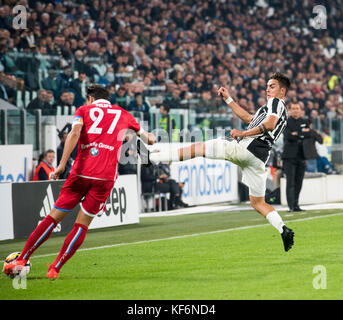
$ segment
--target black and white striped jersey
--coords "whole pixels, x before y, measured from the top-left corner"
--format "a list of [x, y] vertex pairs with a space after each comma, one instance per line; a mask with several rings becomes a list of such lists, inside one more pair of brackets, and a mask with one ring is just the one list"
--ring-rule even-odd
[[258, 109], [252, 120], [249, 124], [247, 130], [257, 127], [270, 115], [274, 115], [278, 117], [278, 121], [273, 131], [270, 131], [253, 136], [252, 135], [253, 141], [248, 145], [248, 150], [264, 162], [268, 160], [270, 150], [275, 141], [277, 140], [284, 130], [286, 128], [288, 116], [286, 105], [283, 99], [275, 98], [270, 98], [267, 103]]
[[270, 115], [276, 115], [279, 119], [274, 130], [254, 136], [252, 137], [259, 137], [259, 139], [266, 141], [272, 146], [272, 145], [278, 138], [285, 128], [287, 124], [287, 120], [288, 118], [286, 106], [284, 100], [276, 98], [270, 98], [267, 103], [258, 109], [252, 120], [249, 124], [247, 130], [257, 127]]

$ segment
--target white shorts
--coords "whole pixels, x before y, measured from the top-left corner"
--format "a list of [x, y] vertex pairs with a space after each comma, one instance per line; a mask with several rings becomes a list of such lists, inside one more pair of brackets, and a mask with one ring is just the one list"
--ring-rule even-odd
[[229, 140], [222, 138], [211, 140], [205, 142], [205, 152], [207, 158], [227, 160], [239, 166], [242, 170], [242, 182], [249, 187], [249, 195], [256, 197], [264, 197], [265, 195], [267, 174], [264, 162], [252, 154], [251, 152], [247, 150], [247, 146], [251, 143], [252, 139], [245, 138], [238, 143], [236, 140]]

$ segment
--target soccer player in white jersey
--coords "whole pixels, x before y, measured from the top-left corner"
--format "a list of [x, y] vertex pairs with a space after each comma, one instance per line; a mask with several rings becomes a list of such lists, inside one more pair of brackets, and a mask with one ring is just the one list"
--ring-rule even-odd
[[267, 219], [271, 225], [275, 227], [280, 233], [283, 241], [285, 251], [288, 251], [292, 246], [294, 242], [294, 232], [286, 226], [277, 211], [269, 204], [265, 202], [265, 195], [267, 174], [265, 166], [268, 159], [272, 145], [286, 127], [287, 121], [287, 113], [284, 99], [290, 86], [290, 80], [284, 75], [280, 73], [274, 73], [268, 81], [266, 90], [267, 104], [259, 108], [254, 116], [252, 115], [236, 103], [230, 96], [228, 89], [221, 87], [217, 92], [229, 106], [236, 115], [244, 122], [248, 124], [247, 130], [243, 131], [236, 129], [231, 130], [230, 135], [230, 139], [222, 138], [195, 143], [188, 147], [181, 148], [162, 152], [149, 153], [149, 162], [154, 163], [169, 161], [183, 161], [197, 157], [205, 157], [213, 159], [224, 159], [236, 164], [242, 169], [243, 181], [249, 188], [249, 196], [251, 206]]

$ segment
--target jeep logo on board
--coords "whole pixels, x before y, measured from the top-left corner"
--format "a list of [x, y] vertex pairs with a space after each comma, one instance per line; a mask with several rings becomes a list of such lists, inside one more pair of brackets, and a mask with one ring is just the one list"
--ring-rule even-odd
[[110, 195], [109, 199], [107, 201], [106, 205], [106, 209], [105, 213], [107, 217], [111, 214], [111, 210], [113, 211], [114, 215], [116, 215], [120, 214], [120, 221], [123, 222], [123, 216], [126, 212], [127, 204], [126, 196], [126, 192], [124, 187], [119, 187], [121, 188], [113, 188]]

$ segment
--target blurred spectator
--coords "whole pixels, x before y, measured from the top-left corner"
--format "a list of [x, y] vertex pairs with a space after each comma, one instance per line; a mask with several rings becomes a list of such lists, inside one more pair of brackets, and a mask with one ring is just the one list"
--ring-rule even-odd
[[71, 109], [74, 105], [75, 108], [74, 102], [75, 98], [75, 94], [67, 89], [62, 92], [61, 95], [58, 100], [57, 100], [55, 105], [58, 106], [62, 107], [62, 111], [64, 108], [64, 107], [68, 107], [69, 111], [71, 111]]
[[55, 159], [55, 152], [50, 149], [44, 152], [42, 161], [38, 164], [35, 170], [34, 174], [33, 181], [37, 181], [50, 180], [50, 173], [54, 172], [55, 170], [53, 163]]
[[330, 163], [331, 161], [332, 163], [332, 151], [333, 139], [331, 135], [330, 136], [330, 131], [329, 127], [324, 127], [322, 133], [323, 143], [327, 149], [327, 157]]
[[46, 90], [46, 100], [50, 106], [50, 108], [54, 110], [55, 112], [56, 108], [55, 102], [54, 98], [54, 95], [52, 91], [50, 90]]
[[177, 126], [175, 118], [169, 114], [170, 109], [169, 106], [164, 103], [158, 105], [160, 114], [159, 124], [159, 128], [164, 130], [168, 135], [169, 140], [171, 140], [175, 142], [179, 141], [179, 135]]
[[[54, 55], [59, 57], [60, 58], [59, 65], [62, 67], [66, 67], [70, 64], [72, 55], [71, 54], [66, 48], [65, 46], [66, 42], [66, 37], [62, 34], [58, 33], [53, 36], [53, 41], [52, 46], [48, 48], [48, 52], [50, 55]], [[45, 29], [41, 27], [41, 31]]]
[[[105, 77], [108, 68], [105, 63], [102, 57], [98, 61], [93, 64], [93, 68], [95, 69], [96, 73], [94, 77], [95, 82], [99, 84], [103, 84], [107, 85], [109, 83]], [[113, 74], [113, 81], [114, 79], [114, 72]]]
[[164, 100], [163, 102], [164, 104], [169, 106], [170, 109], [174, 109], [181, 108], [181, 99], [180, 94], [181, 96], [181, 91], [177, 86], [169, 84], [167, 88], [168, 88], [167, 94], [164, 96]]
[[77, 108], [84, 104], [86, 100], [86, 73], [84, 72], [80, 72], [77, 79], [75, 79], [71, 81], [69, 86], [73, 91], [75, 95], [75, 98], [74, 103]]
[[[330, 174], [334, 173], [334, 167], [330, 161], [329, 160], [329, 153], [328, 148], [325, 143], [320, 143], [317, 141], [315, 141], [315, 145], [318, 156], [316, 160], [317, 162], [317, 168], [318, 172], [327, 173], [325, 174]], [[324, 140], [326, 135], [325, 134], [321, 134], [323, 140]]]
[[202, 113], [214, 113], [218, 112], [216, 100], [212, 97], [211, 92], [208, 90], [204, 90], [201, 94], [201, 99], [197, 108], [196, 111]]
[[43, 89], [52, 91], [55, 99], [57, 99], [59, 94], [58, 89], [57, 81], [56, 76], [56, 72], [52, 70], [48, 72], [48, 77], [44, 78], [41, 82], [41, 85]]
[[56, 89], [57, 95], [60, 95], [63, 90], [69, 88], [72, 80], [72, 71], [71, 67], [68, 66], [64, 68], [63, 72], [59, 72], [56, 77]]
[[318, 130], [313, 130], [312, 128], [312, 124], [310, 124], [309, 127], [310, 128], [309, 135], [308, 139], [304, 139], [304, 153], [307, 160], [306, 167], [306, 171], [309, 172], [318, 172], [317, 164], [318, 154], [317, 150], [316, 143], [321, 144], [323, 144], [323, 139]]
[[149, 103], [145, 100], [142, 93], [138, 92], [134, 95], [134, 99], [129, 103], [127, 110], [131, 112], [142, 112], [144, 117], [144, 121], [148, 121], [149, 119], [149, 111], [150, 107]]
[[74, 54], [74, 70], [78, 72], [79, 74], [84, 73], [85, 73], [87, 77], [93, 78], [94, 74], [94, 70], [91, 67], [91, 66], [86, 63], [84, 59], [84, 52], [81, 50], [76, 50]]
[[4, 100], [8, 101], [13, 104], [15, 104], [16, 97], [17, 81], [16, 77], [9, 75], [4, 74], [6, 73], [0, 72], [0, 98]]
[[99, 80], [99, 82], [103, 83], [101, 84], [106, 84], [113, 83], [115, 79], [115, 77], [114, 70], [112, 66], [110, 66], [106, 68], [106, 71], [102, 79], [103, 80]]
[[30, 90], [39, 90], [39, 76], [38, 71], [40, 66], [40, 62], [35, 45], [32, 45], [27, 48], [23, 49], [24, 54], [21, 58], [16, 61], [16, 68], [22, 72], [25, 83], [26, 88]]
[[156, 190], [156, 185], [159, 177], [158, 172], [157, 166], [151, 165], [149, 166], [142, 166], [141, 169], [141, 177], [142, 193], [154, 193]]
[[37, 93], [37, 97], [30, 102], [26, 108], [28, 112], [32, 113], [33, 114], [35, 109], [39, 109], [42, 111], [42, 115], [54, 115], [56, 110], [54, 106], [49, 103], [49, 95], [46, 90], [42, 89], [40, 89]]
[[182, 202], [181, 197], [182, 199], [182, 189], [184, 185], [183, 183], [177, 183], [174, 179], [170, 179], [170, 169], [169, 165], [165, 164], [160, 164], [157, 166], [158, 172], [159, 180], [156, 186], [156, 190], [160, 193], [164, 194], [169, 193], [168, 210], [176, 209], [182, 207], [187, 207], [188, 205]]
[[317, 170], [314, 168], [310, 169], [311, 161], [307, 167], [306, 161], [317, 159], [318, 155], [315, 148], [315, 141], [322, 143], [322, 139], [316, 131], [312, 130], [309, 120], [301, 116], [301, 109], [299, 103], [292, 103], [289, 108], [289, 117], [286, 128], [284, 132], [284, 147], [282, 155], [283, 165], [283, 170], [286, 176], [286, 194], [288, 206], [290, 211], [303, 211], [299, 206], [299, 197], [306, 168], [309, 170]]
[[181, 208], [185, 208], [190, 206], [184, 202], [183, 201], [182, 199], [183, 191], [185, 184], [184, 182], [178, 182], [178, 185], [179, 191], [176, 195], [175, 200], [175, 207], [176, 209]]
[[121, 107], [125, 109], [127, 109], [128, 105], [129, 105], [130, 97], [129, 97], [126, 89], [125, 86], [120, 86], [117, 91], [110, 96], [110, 100], [111, 104], [120, 106]]
[[16, 92], [13, 88], [8, 87], [1, 83], [0, 84], [0, 98], [10, 102], [14, 103], [15, 96]]
[[[106, 85], [113, 81], [113, 85], [123, 85], [135, 76], [135, 80], [151, 86], [166, 84], [168, 89], [164, 102], [169, 103], [171, 108], [179, 108], [189, 105], [181, 103], [189, 92], [193, 98], [201, 98], [203, 91], [212, 91], [214, 84], [231, 86], [233, 98], [243, 103], [249, 112], [266, 97], [264, 91], [268, 75], [277, 70], [286, 73], [292, 80], [289, 96], [289, 100], [295, 99], [304, 104], [304, 110], [308, 117], [312, 112], [325, 117], [327, 113], [332, 117], [343, 114], [343, 108], [338, 107], [343, 101], [342, 90], [343, 68], [342, 54], [343, 14], [337, 1], [329, 0], [324, 4], [331, 14], [325, 30], [315, 29], [309, 20], [313, 20], [313, 1], [294, 2], [266, 1], [222, 1], [210, 2], [203, 0], [194, 2], [175, 0], [158, 1], [154, 3], [138, 1], [76, 1], [76, 5], [68, 1], [20, 1], [28, 8], [28, 29], [20, 31], [13, 30], [11, 9], [15, 2], [9, 0], [0, 6], [0, 71], [23, 78], [28, 89], [39, 90], [41, 70], [43, 79], [47, 78], [47, 70], [62, 70], [72, 68], [66, 77], [57, 76], [57, 95], [70, 84], [72, 71], [85, 72], [90, 81], [98, 81]], [[325, 103], [329, 100], [336, 110], [329, 108]], [[215, 112], [227, 112], [217, 106]], [[51, 87], [42, 86], [48, 90], [56, 91]], [[56, 57], [48, 60], [48, 54]], [[187, 90], [182, 86], [187, 83]]]

